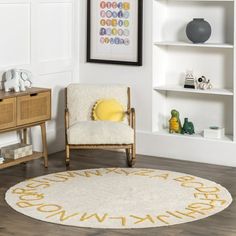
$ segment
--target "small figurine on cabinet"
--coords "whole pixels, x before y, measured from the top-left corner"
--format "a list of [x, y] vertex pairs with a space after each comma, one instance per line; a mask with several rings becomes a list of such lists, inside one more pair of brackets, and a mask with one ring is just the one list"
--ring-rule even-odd
[[179, 133], [179, 135], [182, 131], [182, 129], [181, 122], [179, 116], [179, 112], [176, 110], [172, 110], [171, 113], [171, 119], [169, 121], [169, 133]]
[[182, 130], [182, 134], [186, 134], [193, 135], [195, 132], [193, 123], [188, 121], [188, 118], [185, 118], [184, 120], [184, 124]]
[[195, 89], [195, 78], [193, 74], [193, 71], [189, 70], [187, 72], [186, 70], [185, 81], [184, 88]]
[[5, 73], [4, 72], [3, 80], [3, 84], [5, 92], [9, 92], [12, 91], [16, 92], [25, 91], [27, 87], [30, 88], [32, 84], [31, 80], [32, 76], [31, 72], [24, 70], [17, 69], [13, 69], [11, 70], [10, 70]]
[[204, 76], [201, 77], [197, 79], [199, 80], [196, 81], [197, 85], [197, 89], [203, 90], [212, 89], [213, 87], [209, 79], [208, 79]]

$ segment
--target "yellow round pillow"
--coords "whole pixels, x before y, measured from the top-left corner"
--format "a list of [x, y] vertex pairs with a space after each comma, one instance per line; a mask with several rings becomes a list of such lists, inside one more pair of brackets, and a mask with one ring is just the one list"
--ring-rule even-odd
[[92, 115], [93, 120], [100, 121], [107, 121], [120, 122], [124, 120], [125, 114], [123, 106], [116, 100], [114, 99], [102, 99], [97, 101], [93, 108]]

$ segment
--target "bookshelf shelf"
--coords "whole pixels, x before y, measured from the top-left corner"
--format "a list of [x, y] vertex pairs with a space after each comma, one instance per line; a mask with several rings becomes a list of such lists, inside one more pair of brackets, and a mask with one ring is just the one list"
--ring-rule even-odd
[[[235, 34], [234, 36], [235, 28], [235, 6], [234, 1], [200, 0], [153, 0], [153, 36], [152, 40], [153, 56], [153, 123], [152, 130], [157, 135], [166, 135], [169, 139], [172, 135], [164, 128], [168, 127], [168, 121], [170, 118], [170, 110], [177, 109], [180, 113], [181, 119], [188, 117], [194, 124], [198, 134], [191, 138], [205, 140], [200, 134], [204, 129], [212, 126], [216, 126], [225, 128], [226, 136], [222, 141], [236, 141], [236, 117], [233, 111], [236, 109], [236, 97], [234, 96], [236, 91], [235, 72], [236, 61], [235, 58]], [[212, 34], [210, 38], [206, 43], [200, 44], [194, 44], [189, 41], [185, 32], [186, 25], [194, 18], [203, 18], [210, 23], [212, 30]], [[209, 90], [184, 89], [185, 74], [188, 70], [193, 71], [194, 77], [198, 78], [204, 76], [210, 79], [213, 85], [213, 89]], [[177, 138], [183, 137], [183, 136], [173, 135]], [[184, 136], [186, 138], [190, 136]]]
[[229, 96], [234, 96], [233, 89], [216, 89], [214, 88], [210, 90], [206, 90], [190, 89], [186, 89], [180, 86], [174, 86], [171, 85], [167, 86], [162, 86], [154, 87], [154, 90], [159, 91], [165, 91], [187, 93], [203, 94], [216, 95]]
[[162, 42], [154, 42], [154, 45], [159, 46], [167, 46], [184, 47], [194, 47], [211, 48], [215, 48], [230, 49], [234, 49], [234, 45], [230, 44], [222, 43], [208, 43], [200, 44], [196, 44], [185, 42], [172, 42], [164, 41]]

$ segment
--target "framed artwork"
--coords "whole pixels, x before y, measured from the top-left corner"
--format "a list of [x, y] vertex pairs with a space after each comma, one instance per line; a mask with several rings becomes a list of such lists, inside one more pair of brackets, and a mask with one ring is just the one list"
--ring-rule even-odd
[[142, 64], [142, 52], [143, 20], [143, 0], [87, 0], [87, 40], [87, 62], [128, 65], [141, 66]]

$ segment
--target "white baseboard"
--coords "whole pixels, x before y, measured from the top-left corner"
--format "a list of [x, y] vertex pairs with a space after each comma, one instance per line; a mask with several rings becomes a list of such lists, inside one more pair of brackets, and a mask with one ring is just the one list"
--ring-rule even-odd
[[20, 141], [18, 136], [17, 136], [16, 132], [12, 132], [8, 133], [0, 134], [0, 148], [6, 146], [14, 144], [19, 142]]
[[18, 143], [19, 143], [20, 140], [17, 138], [15, 139], [10, 140], [12, 141], [3, 141], [5, 140], [1, 141], [0, 148], [1, 149], [3, 147], [11, 145]]
[[[64, 132], [64, 127], [60, 127], [55, 130], [51, 129], [52, 130], [47, 130], [47, 136], [48, 150], [49, 154], [61, 151], [65, 149]], [[31, 128], [32, 132], [30, 134], [33, 145], [33, 149], [36, 151], [42, 151], [41, 131], [39, 127]], [[7, 146], [12, 144], [19, 143], [20, 141], [19, 137], [17, 137], [16, 132], [12, 132], [10, 133], [4, 134], [0, 136], [0, 148], [4, 146]]]
[[[65, 134], [64, 127], [59, 127], [56, 129], [48, 129], [46, 135], [47, 135], [48, 153], [50, 154], [65, 150]], [[34, 128], [32, 131], [32, 141], [34, 149], [34, 150], [39, 151], [41, 151], [42, 150], [41, 133], [40, 129]]]
[[[174, 136], [157, 135], [150, 132], [138, 131], [137, 134], [137, 152], [138, 154], [168, 158], [197, 162], [220, 165], [227, 166], [236, 167], [236, 142], [226, 142], [202, 139], [182, 138]], [[57, 129], [53, 129], [47, 130], [47, 135], [48, 151], [50, 154], [65, 150], [65, 142], [64, 127], [58, 127]], [[40, 129], [34, 128], [32, 131], [32, 137], [34, 149], [37, 151], [41, 151], [42, 149], [41, 134]], [[16, 135], [11, 134], [6, 137], [0, 137], [0, 147], [10, 145], [19, 142], [19, 140]]]
[[[233, 142], [226, 142], [211, 140], [186, 138], [182, 138], [174, 136], [173, 137], [154, 134], [150, 132], [137, 131], [137, 153], [140, 154], [182, 160], [204, 163], [220, 165], [227, 166], [236, 167], [236, 144]], [[47, 130], [47, 136], [49, 153], [53, 153], [65, 150], [64, 131], [64, 126], [55, 130]]]
[[172, 136], [159, 135], [149, 132], [138, 131], [137, 134], [137, 153], [140, 154], [154, 156], [170, 158], [174, 159], [213, 164], [227, 166], [236, 167], [236, 142], [227, 142], [211, 140], [201, 139], [196, 139], [189, 137], [184, 138], [180, 137]]

